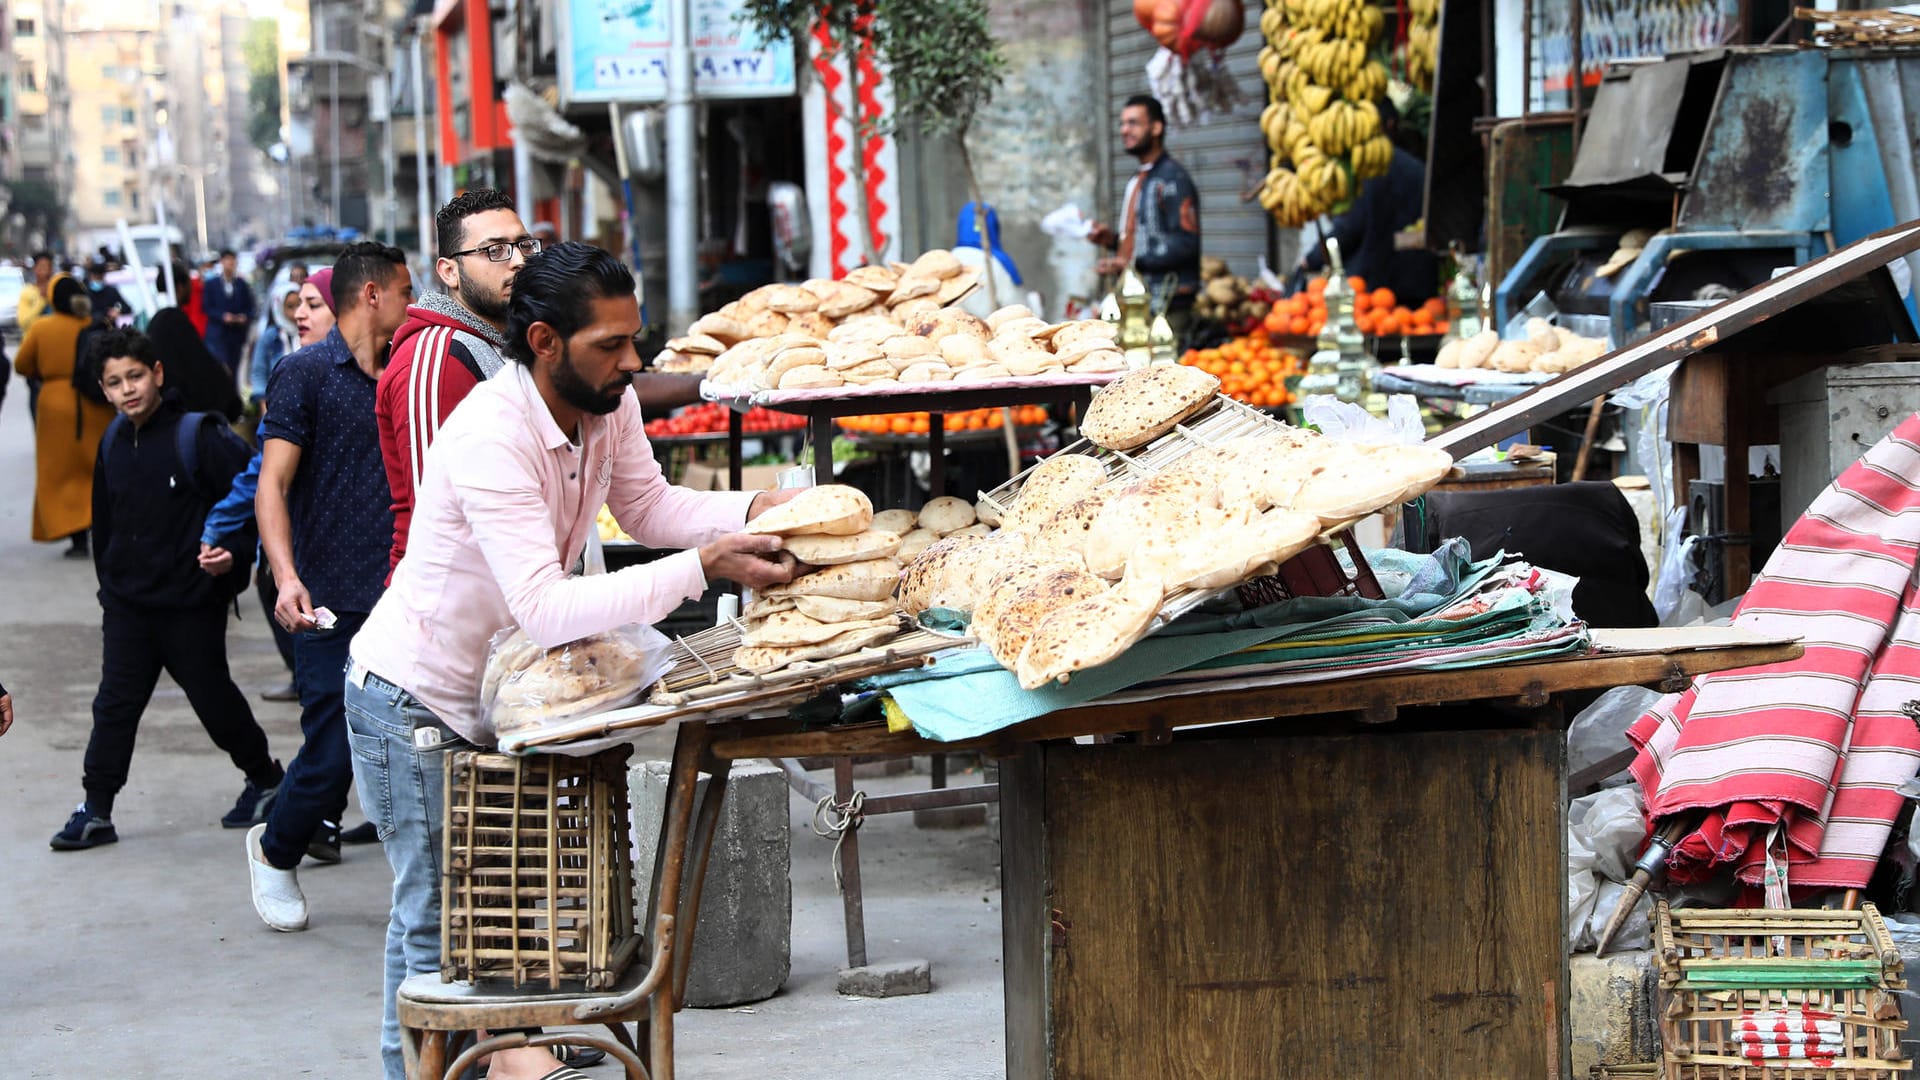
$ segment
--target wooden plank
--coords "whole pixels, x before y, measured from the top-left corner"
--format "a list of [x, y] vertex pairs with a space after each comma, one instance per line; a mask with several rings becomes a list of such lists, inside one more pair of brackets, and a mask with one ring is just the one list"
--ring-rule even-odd
[[1050, 1075], [1060, 1080], [1189, 1076], [1220, 1080], [1270, 1080], [1275, 1077], [1549, 1076], [1561, 1074], [1562, 1038], [1553, 1002], [1566, 1000], [1561, 976], [1564, 873], [1558, 800], [1563, 763], [1557, 726], [1514, 730], [1375, 736], [1186, 740], [1161, 748], [1056, 745], [1044, 748], [1051, 903], [1057, 914], [1050, 992], [1054, 1053]]
[[1000, 842], [1002, 885], [1002, 963], [1006, 1033], [1006, 1077], [1048, 1077], [1047, 954], [1051, 923], [1046, 866], [1046, 838], [1042, 824], [1045, 808], [1043, 794], [1044, 758], [1039, 748], [1030, 745], [1020, 757], [1002, 764], [999, 771], [1002, 824]]
[[801, 732], [787, 716], [716, 724], [713, 753], [723, 759], [855, 754], [904, 755], [981, 750], [1006, 756], [1020, 742], [1153, 730], [1169, 731], [1196, 725], [1248, 720], [1376, 711], [1388, 707], [1532, 697], [1577, 689], [1638, 685], [1674, 688], [1701, 673], [1796, 659], [1802, 647], [1792, 644], [1670, 653], [1611, 654], [1469, 670], [1380, 675], [1301, 686], [1259, 687], [1124, 704], [1096, 704], [1050, 714], [977, 739], [938, 744], [910, 732], [892, 733], [879, 723]]

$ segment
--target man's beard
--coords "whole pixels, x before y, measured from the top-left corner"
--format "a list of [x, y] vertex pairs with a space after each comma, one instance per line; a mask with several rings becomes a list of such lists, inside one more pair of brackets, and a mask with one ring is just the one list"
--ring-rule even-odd
[[1158, 145], [1157, 140], [1150, 136], [1145, 136], [1131, 147], [1123, 148], [1126, 153], [1136, 158], [1143, 158], [1154, 152]]
[[588, 383], [571, 362], [570, 347], [563, 342], [561, 357], [554, 370], [552, 378], [554, 389], [567, 404], [592, 415], [601, 416], [611, 414], [619, 408], [630, 381], [623, 375], [618, 383], [610, 388], [597, 388]]
[[456, 298], [461, 305], [482, 319], [494, 323], [504, 323], [508, 318], [509, 303], [505, 295], [489, 295], [480, 284], [470, 279], [464, 274], [460, 274], [456, 286]]

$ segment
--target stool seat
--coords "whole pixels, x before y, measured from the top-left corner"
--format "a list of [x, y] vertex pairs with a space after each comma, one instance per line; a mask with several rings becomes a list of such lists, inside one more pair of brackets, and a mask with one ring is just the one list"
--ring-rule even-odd
[[[538, 1010], [546, 1014], [570, 1013], [585, 1004], [597, 1013], [618, 1012], [627, 1014], [609, 1019], [636, 1019], [645, 1014], [648, 999], [641, 997], [620, 1009], [620, 999], [632, 993], [648, 975], [648, 968], [635, 963], [612, 989], [597, 991], [544, 990], [493, 983], [444, 982], [437, 973], [416, 974], [403, 981], [397, 993], [399, 1020], [405, 1026], [428, 1030], [463, 1030], [479, 1027], [527, 1026], [494, 1019], [496, 1015]], [[559, 1024], [580, 1022], [563, 1018], [547, 1022]]]

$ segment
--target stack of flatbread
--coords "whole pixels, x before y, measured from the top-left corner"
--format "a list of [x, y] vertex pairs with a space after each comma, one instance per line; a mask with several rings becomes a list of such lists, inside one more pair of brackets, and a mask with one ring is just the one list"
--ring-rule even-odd
[[516, 629], [493, 648], [483, 681], [481, 708], [497, 735], [505, 735], [582, 717], [638, 702], [669, 663], [662, 647], [667, 643], [645, 627], [610, 631], [550, 649], [541, 649], [521, 630]]
[[1193, 366], [1165, 364], [1146, 368], [1118, 378], [1094, 397], [1080, 428], [1081, 433], [1096, 445], [1113, 450], [1129, 450], [1146, 444], [1213, 403], [1221, 384], [1216, 377]]
[[1497, 333], [1489, 329], [1469, 339], [1456, 339], [1443, 345], [1435, 361], [1438, 367], [1560, 374], [1575, 370], [1610, 352], [1606, 339], [1582, 336], [1552, 325], [1537, 316], [1526, 322], [1526, 337], [1502, 342]]
[[839, 280], [762, 286], [696, 322], [685, 336], [670, 340], [653, 362], [657, 370], [703, 372], [712, 385], [755, 391], [983, 381], [1064, 373], [1098, 374], [1123, 371], [1127, 366], [1115, 343], [1115, 326], [1096, 319], [1050, 324], [1022, 305], [1003, 307], [984, 320], [953, 306], [978, 286], [980, 271], [963, 266], [949, 251], [933, 249], [909, 264], [860, 267]]
[[[938, 541], [910, 562], [902, 576], [900, 607], [911, 616], [936, 608], [970, 613], [972, 634], [1029, 689], [1114, 659], [1147, 633], [1163, 604], [1174, 595], [1229, 587], [1272, 572], [1332, 528], [1421, 494], [1452, 468], [1451, 456], [1429, 447], [1371, 446], [1335, 442], [1310, 431], [1277, 425], [1265, 432], [1195, 449], [1150, 476], [1091, 455], [1059, 454], [1029, 472], [990, 536], [952, 535]], [[1118, 380], [1097, 398], [1086, 422], [1112, 443], [1137, 448], [1203, 408], [1212, 397], [1182, 375], [1142, 379], [1154, 372], [1192, 369], [1154, 368]]]
[[802, 570], [791, 582], [762, 591], [742, 615], [747, 629], [733, 658], [736, 666], [754, 673], [770, 672], [800, 661], [833, 659], [885, 641], [896, 635], [900, 627], [894, 595], [901, 565], [894, 559], [902, 544], [898, 532], [876, 527], [871, 501], [860, 490], [836, 484], [816, 487], [747, 523], [746, 532], [782, 536], [784, 549], [797, 559]]

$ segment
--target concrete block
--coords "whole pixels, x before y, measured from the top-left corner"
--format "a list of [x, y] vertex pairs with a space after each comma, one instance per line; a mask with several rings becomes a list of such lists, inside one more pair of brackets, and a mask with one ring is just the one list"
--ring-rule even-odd
[[[687, 983], [686, 1004], [696, 1007], [725, 1007], [764, 1000], [778, 991], [790, 973], [791, 913], [789, 792], [783, 771], [766, 761], [739, 761], [733, 765], [705, 879]], [[641, 923], [651, 932], [648, 901], [671, 769], [670, 762], [654, 760], [631, 765], [629, 779], [635, 839], [636, 902]], [[698, 787], [703, 796], [710, 779], [702, 775]]]
[[1659, 1060], [1660, 1048], [1657, 1017], [1654, 1004], [1654, 955], [1650, 949], [1611, 953], [1603, 959], [1586, 952], [1569, 957], [1570, 987], [1569, 1017], [1573, 1077], [1586, 1077], [1595, 1064], [1626, 1064]]
[[836, 991], [844, 995], [874, 998], [927, 994], [931, 989], [930, 963], [923, 959], [903, 959], [895, 961], [839, 970]]

